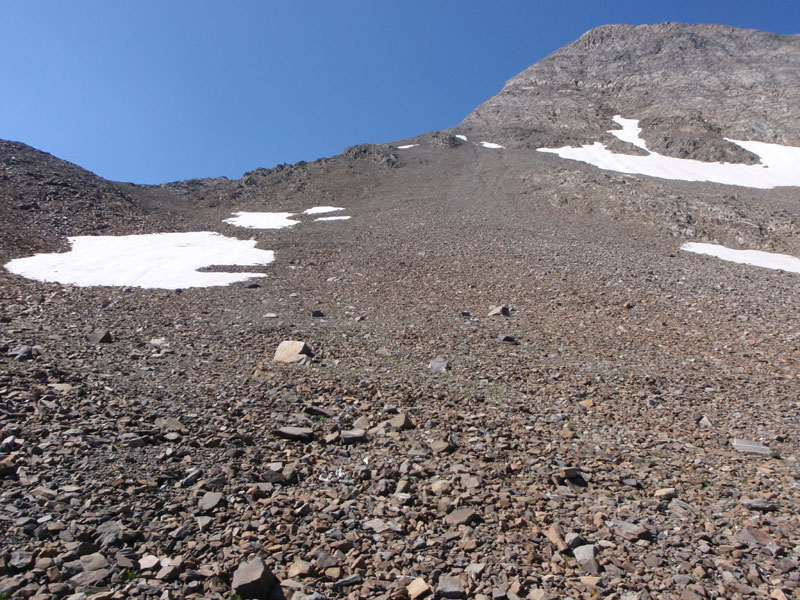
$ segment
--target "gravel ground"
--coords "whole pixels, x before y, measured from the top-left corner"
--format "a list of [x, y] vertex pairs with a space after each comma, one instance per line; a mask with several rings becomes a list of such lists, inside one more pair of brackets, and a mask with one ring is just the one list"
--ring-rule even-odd
[[[800, 255], [800, 193], [794, 189], [760, 190], [617, 175], [521, 147], [493, 151], [434, 132], [395, 144], [420, 143], [407, 151], [384, 145], [351, 147], [339, 157], [249, 173], [239, 180], [202, 180], [152, 187], [114, 184], [21, 145], [3, 144], [5, 241], [2, 260], [66, 247], [65, 235], [205, 230], [258, 241], [258, 247], [276, 251], [267, 277], [223, 288], [167, 290], [75, 287], [29, 281], [0, 271], [0, 593], [9, 598], [353, 598], [615, 598], [800, 598], [799, 347], [797, 275], [740, 265], [678, 251], [682, 241], [703, 241]], [[235, 210], [299, 211], [317, 205], [343, 206], [351, 220], [325, 223], [304, 216], [296, 228], [271, 231], [237, 229], [221, 222]], [[295, 365], [272, 361], [283, 340], [305, 341], [314, 355]], [[68, 213], [73, 191], [99, 189], [84, 209]], [[39, 206], [19, 201], [38, 192]], [[97, 213], [108, 197], [116, 209]]]

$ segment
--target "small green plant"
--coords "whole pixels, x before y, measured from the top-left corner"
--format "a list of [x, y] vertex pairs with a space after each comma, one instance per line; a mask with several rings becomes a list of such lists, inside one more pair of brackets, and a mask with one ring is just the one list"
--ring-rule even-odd
[[135, 579], [139, 576], [139, 572], [132, 567], [126, 568], [123, 574], [123, 577], [126, 582], [129, 582]]
[[230, 599], [231, 600], [242, 600], [242, 597], [238, 594], [234, 592], [234, 593], [231, 594]]
[[8, 592], [2, 592], [4, 593], [0, 593], [0, 600], [10, 600], [10, 597]]

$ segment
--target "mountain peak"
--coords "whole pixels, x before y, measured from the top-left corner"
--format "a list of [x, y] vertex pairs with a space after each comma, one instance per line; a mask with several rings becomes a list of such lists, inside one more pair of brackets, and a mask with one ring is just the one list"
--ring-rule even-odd
[[666, 139], [678, 132], [689, 133], [696, 138], [710, 135], [800, 145], [800, 35], [782, 35], [718, 25], [663, 23], [654, 25], [606, 25], [591, 30], [508, 81], [502, 90], [470, 114], [458, 129], [478, 131], [510, 146], [529, 147], [562, 143], [587, 143], [609, 128], [613, 114], [642, 120], [644, 135], [653, 148], [683, 157], [711, 158], [696, 154], [679, 140]]

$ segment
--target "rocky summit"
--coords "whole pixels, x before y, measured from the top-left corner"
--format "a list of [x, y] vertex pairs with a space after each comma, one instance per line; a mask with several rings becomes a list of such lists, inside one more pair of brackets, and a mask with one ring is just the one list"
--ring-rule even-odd
[[[339, 156], [246, 173], [240, 180], [204, 179], [149, 186], [112, 182], [18, 142], [0, 143], [0, 445], [0, 597], [49, 599], [198, 598], [380, 599], [471, 598], [486, 600], [602, 598], [617, 599], [800, 598], [800, 331], [799, 326], [800, 184], [790, 179], [800, 137], [800, 37], [701, 25], [601, 26], [523, 72], [456, 127], [393, 143], [350, 147]], [[121, 275], [111, 286], [80, 279], [102, 271]], [[226, 241], [225, 257], [203, 254], [206, 244]], [[782, 168], [789, 180], [749, 186]], [[79, 253], [88, 236], [105, 245]]]

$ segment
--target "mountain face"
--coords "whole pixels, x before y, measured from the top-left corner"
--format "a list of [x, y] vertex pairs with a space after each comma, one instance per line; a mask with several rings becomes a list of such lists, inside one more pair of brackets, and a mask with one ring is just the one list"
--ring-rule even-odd
[[597, 28], [511, 79], [502, 90], [466, 118], [460, 127], [485, 132], [510, 145], [529, 147], [582, 143], [605, 132], [613, 115], [640, 119], [649, 147], [675, 157], [738, 162], [749, 160], [721, 137], [800, 145], [800, 35], [787, 36], [713, 25], [690, 26], [671, 23], [649, 26], [611, 25]]
[[[731, 172], [758, 180], [789, 171], [799, 142], [799, 38], [713, 26], [601, 26], [522, 73], [456, 127], [388, 144], [355, 146], [334, 157], [246, 173], [241, 179], [204, 179], [149, 186], [112, 182], [20, 143], [0, 142], [0, 352], [0, 593], [12, 598], [111, 597], [150, 598], [395, 598], [790, 598], [797, 594], [800, 563], [798, 457], [798, 273], [791, 270], [800, 254], [800, 185], [717, 184]], [[90, 264], [124, 273], [142, 266], [165, 286], [58, 284], [66, 269], [55, 262], [46, 282], [13, 274], [10, 265], [35, 253], [67, 253], [69, 236], [104, 236], [74, 241]], [[236, 274], [238, 283], [215, 287], [170, 286], [176, 256], [200, 272]], [[228, 248], [218, 261], [196, 261], [208, 239]], [[243, 229], [248, 219], [291, 224], [281, 229]], [[282, 346], [300, 365], [272, 360], [283, 341], [306, 342]], [[231, 258], [244, 246], [246, 256], [274, 256], [274, 262]], [[733, 262], [754, 257], [783, 270]]]

